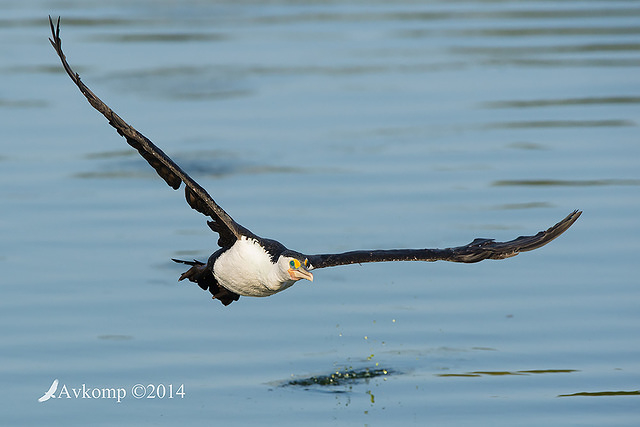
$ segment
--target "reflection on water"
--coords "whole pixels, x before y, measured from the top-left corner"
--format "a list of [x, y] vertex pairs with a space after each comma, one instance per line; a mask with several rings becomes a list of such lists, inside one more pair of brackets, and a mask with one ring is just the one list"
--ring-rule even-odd
[[0, 99], [0, 108], [43, 108], [49, 105], [46, 101], [39, 100], [21, 99]]
[[530, 56], [538, 54], [558, 54], [604, 52], [615, 52], [636, 51], [640, 50], [640, 43], [612, 43], [610, 44], [585, 44], [563, 45], [554, 44], [547, 46], [504, 46], [496, 47], [492, 46], [488, 47], [460, 47], [454, 48], [454, 52], [460, 54], [476, 54], [505, 56]]
[[614, 396], [640, 396], [640, 390], [635, 390], [633, 391], [613, 391], [591, 392], [582, 392], [567, 394], [558, 395], [558, 397], [570, 397], [585, 396], [589, 397]]
[[[217, 152], [199, 152], [195, 151], [186, 155], [177, 154], [172, 156], [180, 166], [194, 176], [220, 178], [235, 175], [288, 174], [299, 174], [305, 172], [303, 168], [292, 166], [287, 166], [251, 164], [236, 158], [231, 159], [228, 154]], [[86, 158], [104, 160], [124, 157], [128, 159], [101, 165], [93, 164], [94, 169], [108, 169], [74, 173], [73, 177], [83, 179], [119, 179], [123, 178], [134, 179], [138, 178], [156, 179], [155, 171], [151, 170], [146, 162], [138, 158], [137, 153], [130, 150], [125, 152], [121, 151], [114, 151], [88, 154]]]
[[489, 123], [484, 126], [490, 129], [492, 128], [499, 129], [522, 128], [522, 129], [531, 128], [565, 128], [598, 127], [613, 127], [636, 126], [636, 122], [629, 120], [617, 120], [606, 119], [602, 120], [548, 120], [526, 121], [517, 121], [507, 122]]
[[636, 186], [640, 185], [640, 179], [610, 179], [588, 180], [562, 180], [540, 179], [538, 180], [499, 180], [492, 183], [493, 186], [556, 186], [580, 187], [609, 186]]
[[509, 371], [478, 371], [463, 373], [455, 373], [437, 374], [437, 376], [444, 377], [470, 377], [493, 376], [507, 376], [514, 375], [518, 376], [525, 375], [544, 374], [548, 374], [569, 373], [579, 372], [578, 370], [566, 369], [545, 369], [543, 370], [531, 370]]
[[[150, 99], [162, 98], [172, 100], [190, 100], [194, 101], [217, 100], [252, 95], [254, 90], [250, 83], [250, 71], [242, 69], [236, 70], [228, 70], [223, 67], [216, 67], [170, 66], [172, 67], [157, 68], [123, 72], [113, 72], [104, 79], [109, 82], [113, 82], [114, 86], [125, 92], [133, 88], [137, 91], [142, 92]], [[164, 88], [159, 92], [158, 87]]]
[[500, 38], [507, 37], [524, 37], [529, 38], [533, 36], [574, 36], [607, 35], [636, 35], [640, 34], [640, 28], [636, 26], [619, 27], [613, 26], [560, 26], [554, 27], [552, 26], [546, 27], [529, 27], [507, 28], [466, 29], [451, 31], [458, 35], [476, 37], [476, 36], [489, 37], [496, 37]]
[[382, 377], [386, 377], [390, 375], [396, 375], [399, 373], [392, 370], [380, 368], [378, 365], [374, 367], [368, 367], [357, 369], [347, 368], [333, 372], [329, 374], [313, 376], [306, 378], [299, 378], [287, 381], [283, 386], [296, 386], [306, 388], [313, 386], [323, 387], [328, 386], [348, 386], [362, 382], [367, 382], [373, 378]]
[[149, 33], [147, 32], [142, 34], [123, 34], [103, 36], [95, 40], [100, 40], [101, 42], [108, 41], [116, 43], [123, 43], [132, 42], [136, 43], [145, 42], [169, 43], [174, 42], [178, 43], [185, 42], [210, 42], [223, 40], [226, 36], [219, 34], [187, 33], [186, 32], [174, 33], [169, 33], [165, 32], [159, 33]]
[[596, 97], [582, 98], [560, 99], [544, 99], [522, 100], [514, 100], [492, 101], [484, 103], [481, 106], [485, 108], [505, 109], [518, 108], [534, 108], [547, 107], [568, 106], [591, 105], [628, 104], [640, 104], [640, 97], [632, 96], [617, 96], [615, 97]]

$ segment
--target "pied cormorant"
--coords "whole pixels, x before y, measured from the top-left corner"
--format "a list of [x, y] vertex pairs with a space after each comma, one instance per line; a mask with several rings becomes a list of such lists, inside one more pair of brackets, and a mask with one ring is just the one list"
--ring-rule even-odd
[[50, 41], [57, 53], [66, 72], [92, 106], [102, 114], [117, 131], [156, 171], [172, 188], [177, 189], [184, 183], [186, 199], [191, 208], [209, 217], [208, 226], [219, 235], [218, 244], [221, 248], [211, 255], [207, 262], [174, 260], [191, 266], [178, 280], [187, 279], [198, 284], [203, 289], [208, 291], [225, 306], [243, 296], [266, 297], [288, 288], [301, 279], [313, 280], [312, 270], [347, 264], [392, 261], [444, 261], [472, 263], [487, 259], [503, 259], [544, 246], [568, 229], [580, 217], [581, 211], [576, 210], [555, 225], [532, 236], [521, 236], [508, 242], [497, 242], [492, 239], [476, 239], [464, 246], [441, 249], [417, 249], [361, 250], [335, 254], [306, 255], [289, 249], [275, 240], [261, 238], [236, 222], [218, 205], [208, 193], [151, 141], [124, 121], [93, 93], [70, 67], [62, 50], [62, 43], [60, 38], [59, 17], [56, 27], [49, 16], [52, 35]]

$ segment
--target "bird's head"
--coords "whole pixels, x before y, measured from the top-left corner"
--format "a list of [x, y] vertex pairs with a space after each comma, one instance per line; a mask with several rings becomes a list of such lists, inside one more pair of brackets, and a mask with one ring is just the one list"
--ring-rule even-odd
[[302, 279], [306, 279], [313, 282], [313, 274], [309, 271], [311, 267], [308, 259], [301, 255], [283, 254], [280, 258], [279, 262], [281, 269], [287, 272], [289, 278], [294, 281]]

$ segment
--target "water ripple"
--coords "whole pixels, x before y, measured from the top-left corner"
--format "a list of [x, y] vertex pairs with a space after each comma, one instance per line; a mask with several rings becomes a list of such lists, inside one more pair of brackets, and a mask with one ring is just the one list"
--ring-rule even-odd
[[482, 108], [496, 109], [511, 108], [529, 108], [550, 107], [565, 106], [588, 105], [613, 105], [636, 104], [640, 104], [640, 96], [607, 96], [605, 97], [594, 97], [572, 98], [548, 99], [516, 100], [508, 100], [492, 101], [481, 104]]
[[306, 387], [317, 386], [323, 387], [328, 386], [340, 386], [358, 383], [363, 381], [367, 382], [371, 379], [378, 377], [386, 377], [398, 372], [388, 369], [377, 367], [373, 368], [349, 369], [340, 370], [324, 375], [314, 376], [286, 381], [282, 386], [296, 386], [306, 388]]
[[596, 127], [619, 127], [636, 126], [635, 121], [624, 119], [604, 119], [602, 120], [538, 120], [516, 121], [490, 123], [483, 126], [484, 128], [495, 129], [515, 129], [538, 128], [573, 128]]
[[612, 391], [590, 392], [580, 392], [569, 394], [563, 394], [557, 396], [559, 397], [567, 397], [588, 396], [592, 397], [605, 396], [640, 396], [640, 390], [634, 390], [632, 391]]
[[525, 375], [546, 374], [569, 373], [579, 372], [578, 370], [570, 369], [546, 369], [542, 370], [531, 370], [509, 371], [475, 371], [463, 373], [456, 373], [438, 374], [435, 376], [444, 377], [470, 377], [493, 376], [520, 376]]
[[537, 180], [531, 179], [529, 180], [498, 180], [493, 182], [491, 186], [556, 186], [579, 187], [606, 186], [636, 186], [640, 185], [640, 179], [611, 179], [589, 180], [563, 180], [541, 179]]

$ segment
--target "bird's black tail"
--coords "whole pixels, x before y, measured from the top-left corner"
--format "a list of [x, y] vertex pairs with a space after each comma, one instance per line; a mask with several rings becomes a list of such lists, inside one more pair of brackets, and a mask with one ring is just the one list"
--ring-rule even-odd
[[171, 260], [177, 263], [185, 264], [193, 266], [199, 265], [203, 265], [205, 264], [201, 262], [194, 259], [193, 261], [188, 261], [184, 260], [174, 259]]
[[191, 261], [172, 259], [174, 262], [192, 266], [186, 272], [182, 273], [178, 280], [181, 281], [185, 279], [195, 283], [204, 290], [208, 290], [212, 294], [214, 299], [218, 299], [222, 304], [226, 306], [239, 299], [239, 295], [230, 291], [223, 287], [218, 285], [212, 271], [207, 264], [196, 260]]

